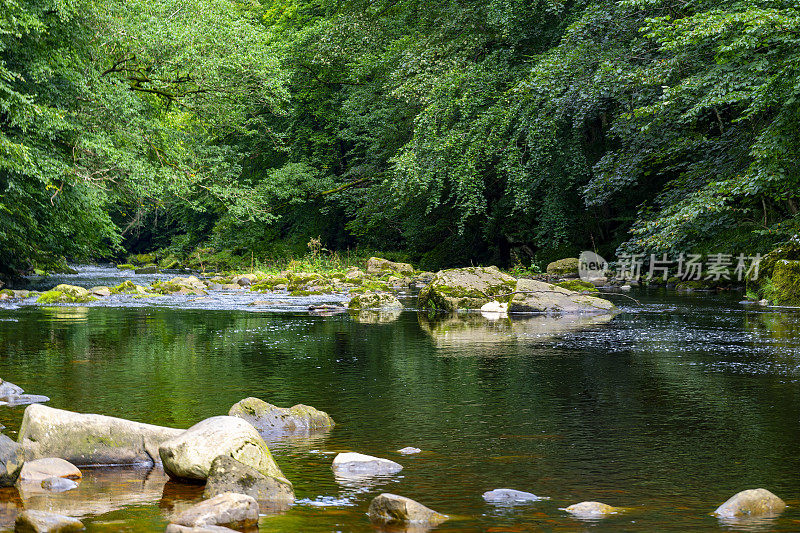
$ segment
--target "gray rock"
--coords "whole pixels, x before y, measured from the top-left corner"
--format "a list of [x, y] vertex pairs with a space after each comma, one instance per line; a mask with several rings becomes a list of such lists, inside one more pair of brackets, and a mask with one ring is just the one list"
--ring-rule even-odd
[[237, 533], [239, 531], [222, 526], [210, 525], [191, 527], [193, 526], [185, 526], [172, 523], [167, 526], [165, 533]]
[[183, 430], [163, 427], [95, 414], [84, 414], [56, 409], [34, 403], [26, 408], [19, 433], [19, 442], [23, 445], [26, 461], [48, 457], [60, 457], [78, 466], [99, 465], [133, 465], [152, 466], [159, 462], [158, 447], [161, 442], [182, 434]]
[[158, 273], [158, 267], [156, 266], [145, 266], [138, 268], [134, 269], [135, 274], [154, 274]]
[[110, 287], [105, 286], [95, 286], [90, 289], [92, 294], [92, 295], [102, 297], [107, 297], [111, 295]]
[[82, 478], [82, 473], [76, 466], [67, 461], [60, 458], [44, 458], [25, 462], [20, 471], [17, 483], [34, 483], [40, 486], [43, 481], [52, 478], [63, 478], [77, 480]]
[[45, 479], [41, 483], [41, 487], [46, 490], [52, 492], [64, 492], [78, 487], [78, 483], [70, 479], [59, 477], [53, 477]]
[[384, 523], [427, 524], [433, 526], [444, 522], [448, 517], [433, 510], [409, 498], [388, 493], [383, 493], [372, 500], [368, 509], [368, 515], [371, 520]]
[[488, 502], [493, 503], [510, 504], [536, 501], [550, 499], [545, 497], [540, 497], [532, 493], [511, 489], [496, 489], [483, 493], [483, 499]]
[[405, 454], [416, 454], [421, 453], [422, 450], [418, 448], [414, 447], [405, 447], [396, 451], [398, 451], [398, 453]]
[[173, 519], [173, 523], [184, 526], [197, 527], [195, 526], [224, 525], [234, 527], [249, 527], [257, 525], [259, 508], [255, 499], [244, 494], [224, 493], [194, 505]]
[[278, 431], [283, 432], [305, 432], [313, 430], [327, 429], [335, 425], [333, 420], [326, 412], [318, 410], [313, 407], [301, 404], [296, 405], [290, 408], [281, 408], [254, 397], [249, 397], [238, 402], [230, 408], [229, 415], [243, 419], [255, 427], [258, 431], [266, 433]]
[[372, 257], [367, 261], [366, 273], [371, 275], [394, 272], [402, 274], [413, 274], [414, 270], [413, 266], [407, 263], [403, 263], [393, 262], [382, 258]]
[[365, 476], [393, 474], [401, 471], [403, 467], [399, 464], [390, 460], [367, 455], [353, 452], [340, 453], [333, 459], [332, 468], [335, 473], [342, 476]]
[[508, 312], [513, 313], [529, 312], [540, 313], [606, 313], [614, 310], [614, 306], [610, 301], [587, 295], [550, 284], [530, 279], [520, 279], [517, 283], [514, 291], [515, 293], [509, 303]]
[[285, 480], [285, 477], [274, 460], [266, 444], [254, 427], [243, 419], [230, 416], [217, 416], [199, 422], [178, 436], [162, 443], [159, 447], [159, 453], [165, 470], [170, 477], [203, 480], [207, 479], [212, 461], [220, 455], [226, 455], [254, 468], [265, 475]]
[[84, 530], [84, 525], [78, 520], [74, 518], [49, 512], [33, 510], [28, 510], [21, 513], [17, 518], [15, 524], [15, 533], [64, 533], [80, 531]]
[[716, 509], [712, 514], [722, 518], [769, 516], [776, 516], [784, 511], [786, 506], [785, 502], [774, 494], [767, 490], [762, 488], [741, 491], [730, 498]]
[[348, 302], [348, 309], [378, 309], [391, 310], [404, 308], [401, 302], [393, 295], [388, 293], [374, 292], [364, 292], [366, 293], [356, 295]]
[[286, 480], [264, 475], [253, 467], [244, 464], [228, 456], [222, 455], [217, 457], [212, 461], [205, 488], [204, 497], [209, 498], [228, 492], [248, 495], [259, 501], [282, 503], [292, 503], [295, 498], [292, 484]]
[[21, 395], [9, 398], [5, 400], [6, 405], [11, 406], [28, 405], [36, 403], [44, 403], [50, 401], [49, 397], [43, 395], [25, 394], [21, 394]]
[[9, 486], [13, 485], [17, 478], [24, 461], [24, 453], [21, 445], [5, 435], [0, 435], [0, 486]]
[[7, 399], [16, 397], [20, 395], [24, 392], [22, 388], [10, 382], [0, 379], [0, 400], [7, 401]]

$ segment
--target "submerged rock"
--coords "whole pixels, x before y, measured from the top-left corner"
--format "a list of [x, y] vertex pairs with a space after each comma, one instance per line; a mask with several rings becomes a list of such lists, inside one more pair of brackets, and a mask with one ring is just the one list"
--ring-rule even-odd
[[540, 497], [532, 493], [511, 489], [502, 488], [485, 492], [482, 496], [485, 501], [492, 503], [496, 503], [507, 504], [529, 502], [550, 499], [545, 497]]
[[371, 309], [398, 310], [403, 308], [402, 304], [393, 294], [378, 292], [367, 292], [355, 295], [348, 304], [348, 309]]
[[367, 476], [393, 474], [403, 469], [402, 465], [390, 460], [353, 452], [340, 453], [333, 459], [332, 468], [335, 473], [342, 476]]
[[64, 533], [82, 531], [84, 527], [83, 523], [77, 519], [71, 517], [43, 511], [31, 510], [25, 510], [17, 518], [15, 524], [15, 533]]
[[213, 525], [195, 526], [186, 526], [170, 523], [165, 530], [165, 533], [238, 533], [237, 530], [232, 529], [222, 526]]
[[712, 514], [721, 518], [730, 518], [748, 516], [752, 517], [761, 516], [775, 516], [783, 512], [786, 506], [785, 502], [780, 498], [766, 489], [759, 488], [741, 491], [730, 498], [716, 509]]
[[78, 487], [78, 483], [72, 479], [68, 479], [63, 477], [51, 477], [44, 480], [39, 485], [44, 489], [51, 492], [63, 492], [74, 489]]
[[229, 492], [248, 495], [259, 501], [263, 501], [281, 504], [294, 502], [295, 497], [292, 484], [288, 480], [265, 475], [254, 468], [225, 455], [220, 455], [213, 460], [208, 475], [204, 493], [205, 499]]
[[400, 523], [437, 525], [447, 520], [447, 516], [439, 513], [415, 501], [405, 497], [388, 493], [383, 493], [372, 500], [368, 509], [368, 515], [371, 520], [384, 523]]
[[163, 442], [159, 447], [159, 453], [165, 470], [170, 477], [203, 480], [207, 479], [213, 460], [222, 455], [227, 455], [246, 465], [250, 466], [265, 475], [282, 480], [286, 479], [273, 458], [266, 444], [254, 427], [243, 419], [231, 416], [217, 416], [199, 422], [178, 436]]
[[305, 432], [315, 430], [323, 430], [334, 426], [335, 424], [332, 418], [325, 412], [304, 404], [298, 404], [289, 408], [281, 408], [254, 397], [248, 397], [234, 404], [229, 411], [229, 416], [238, 417], [248, 422], [260, 432], [266, 433], [275, 431], [286, 432]]
[[614, 305], [609, 301], [596, 297], [583, 294], [550, 284], [530, 279], [520, 279], [516, 286], [513, 297], [508, 306], [508, 311], [512, 313], [528, 312], [541, 313], [603, 313], [613, 311]]
[[5, 435], [0, 435], [0, 487], [13, 485], [18, 476], [24, 461], [24, 453], [21, 445]]
[[173, 519], [173, 523], [184, 526], [194, 526], [222, 525], [236, 527], [251, 527], [257, 525], [259, 508], [255, 499], [247, 495], [234, 493], [224, 493], [194, 505]]
[[182, 434], [183, 430], [140, 423], [118, 418], [95, 414], [82, 414], [34, 404], [26, 408], [19, 433], [19, 442], [23, 445], [26, 461], [49, 457], [59, 457], [79, 466], [98, 465], [136, 465], [151, 466], [159, 462], [158, 447], [160, 443]]
[[564, 509], [567, 512], [578, 517], [590, 518], [595, 517], [600, 517], [620, 513], [620, 509], [600, 502], [590, 501], [586, 501], [571, 505]]
[[422, 450], [418, 448], [414, 447], [405, 447], [396, 451], [398, 451], [398, 453], [409, 455], [407, 454], [416, 454], [421, 453]]
[[444, 270], [438, 272], [430, 283], [420, 291], [418, 298], [420, 307], [429, 310], [452, 312], [461, 309], [479, 309], [484, 305], [494, 300], [503, 301], [508, 301], [517, 284], [516, 279], [500, 271], [497, 267], [475, 267]]
[[64, 478], [74, 480], [78, 480], [82, 478], [82, 473], [75, 465], [61, 458], [44, 458], [25, 462], [21, 469], [19, 474], [18, 483], [34, 483], [41, 486], [42, 482], [51, 478]]
[[412, 265], [405, 263], [393, 262], [382, 258], [372, 257], [367, 261], [366, 270], [367, 274], [372, 275], [388, 273], [398, 273], [406, 275], [413, 274], [415, 270]]

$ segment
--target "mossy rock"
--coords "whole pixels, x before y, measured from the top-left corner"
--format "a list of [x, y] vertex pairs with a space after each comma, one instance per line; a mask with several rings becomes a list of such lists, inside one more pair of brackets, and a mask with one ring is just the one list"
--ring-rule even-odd
[[286, 277], [278, 276], [269, 276], [251, 285], [249, 290], [257, 292], [269, 292], [274, 291], [276, 286], [281, 285], [288, 286], [290, 280]]
[[135, 270], [136, 266], [132, 264], [126, 263], [124, 264], [119, 264], [118, 263], [117, 268], [121, 270]]
[[714, 284], [709, 281], [705, 280], [688, 280], [676, 284], [675, 289], [678, 291], [686, 292], [690, 292], [698, 290], [704, 290], [706, 291], [714, 289]]
[[131, 264], [141, 266], [157, 263], [156, 262], [157, 259], [155, 254], [151, 253], [147, 253], [145, 254], [137, 254], [129, 256], [128, 261]]
[[415, 271], [414, 267], [407, 263], [393, 262], [382, 258], [372, 257], [368, 259], [366, 266], [366, 273], [372, 275], [389, 273], [398, 277], [402, 277], [405, 275], [412, 275]]
[[462, 309], [480, 309], [484, 304], [494, 300], [505, 302], [510, 300], [517, 283], [516, 279], [502, 272], [495, 266], [489, 267], [473, 267], [443, 270], [438, 272], [430, 284], [421, 290], [419, 294], [419, 306], [424, 309], [437, 311], [452, 312]]
[[577, 279], [559, 282], [554, 285], [564, 288], [570, 291], [579, 292], [598, 292], [598, 290], [592, 283]]
[[558, 276], [565, 276], [572, 275], [577, 276], [579, 269], [579, 262], [578, 258], [565, 258], [549, 263], [546, 269], [547, 275]]
[[179, 259], [173, 256], [169, 256], [162, 259], [159, 263], [159, 267], [162, 269], [166, 269], [168, 270], [173, 269], [177, 269], [181, 267], [181, 264]]
[[67, 303], [85, 303], [99, 300], [95, 297], [94, 297], [87, 290], [85, 295], [78, 296], [65, 292], [54, 290], [42, 292], [37, 299], [37, 303], [42, 304]]
[[126, 280], [118, 285], [110, 288], [111, 294], [123, 294], [134, 293], [138, 292], [137, 287], [131, 280]]
[[770, 296], [775, 303], [781, 305], [800, 305], [800, 261], [780, 260], [775, 263], [771, 280], [772, 282], [772, 288]]
[[374, 292], [365, 292], [367, 293], [355, 295], [348, 304], [348, 308], [357, 310], [362, 309], [402, 309], [402, 305], [396, 297], [391, 294]]

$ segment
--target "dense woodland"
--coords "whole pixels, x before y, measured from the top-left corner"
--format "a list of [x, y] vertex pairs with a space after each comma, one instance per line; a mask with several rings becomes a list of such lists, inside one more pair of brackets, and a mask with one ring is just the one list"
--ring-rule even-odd
[[795, 0], [444, 0], [438, 1], [276, 0], [0, 0], [0, 268], [6, 275], [61, 260], [102, 260], [161, 248], [181, 257], [201, 248], [263, 259], [302, 253], [313, 236], [328, 250], [363, 249], [397, 253], [427, 269], [473, 262], [509, 264], [547, 261], [588, 247], [609, 255], [622, 251], [654, 253], [683, 249], [763, 252], [797, 232], [800, 225], [800, 11]]

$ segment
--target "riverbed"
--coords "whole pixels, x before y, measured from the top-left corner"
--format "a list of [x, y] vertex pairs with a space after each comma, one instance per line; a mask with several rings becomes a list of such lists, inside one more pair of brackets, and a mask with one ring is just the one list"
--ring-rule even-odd
[[[393, 314], [308, 313], [308, 304], [333, 302], [242, 292], [212, 295], [206, 300], [183, 297], [108, 300], [100, 304], [39, 307], [29, 303], [0, 306], [0, 376], [32, 393], [50, 396], [49, 407], [105, 414], [160, 425], [187, 427], [209, 416], [225, 414], [233, 403], [252, 395], [283, 407], [303, 402], [328, 412], [338, 424], [330, 432], [267, 441], [279, 465], [294, 485], [298, 500], [290, 509], [262, 516], [259, 531], [374, 531], [365, 514], [370, 499], [384, 491], [407, 496], [452, 517], [434, 531], [799, 531], [800, 519], [800, 314], [795, 311], [745, 307], [737, 294], [683, 294], [643, 290], [612, 297], [622, 312], [612, 318], [546, 318], [490, 319], [474, 313], [458, 320], [433, 318], [412, 309]], [[21, 495], [12, 488], [0, 490], [0, 526], [9, 527], [22, 507], [58, 509], [83, 519], [88, 531], [163, 531], [171, 514], [200, 499], [198, 488], [168, 482], [160, 470], [86, 469], [80, 488], [50, 497]], [[779, 518], [726, 523], [708, 514], [736, 491], [764, 486], [790, 505]], [[355, 451], [392, 459], [405, 466], [399, 474], [363, 482], [337, 480], [329, 467], [336, 452]], [[627, 512], [598, 520], [580, 521], [561, 509], [585, 499], [627, 508]], [[498, 487], [525, 490], [550, 499], [522, 505], [498, 506], [485, 503], [481, 493]], [[0, 408], [4, 433], [15, 438], [25, 406]], [[59, 281], [87, 286], [101, 284], [85, 272]], [[394, 451], [407, 446], [419, 447], [423, 453], [405, 456]], [[403, 302], [413, 308], [410, 294]]]

